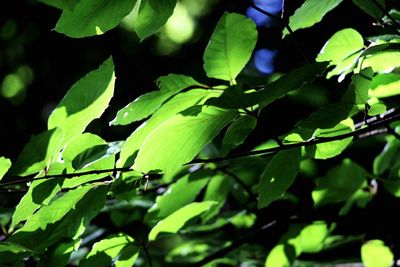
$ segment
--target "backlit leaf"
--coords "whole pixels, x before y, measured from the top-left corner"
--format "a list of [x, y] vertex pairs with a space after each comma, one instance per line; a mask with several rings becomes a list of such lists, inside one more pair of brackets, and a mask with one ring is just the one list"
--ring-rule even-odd
[[217, 203], [214, 201], [206, 201], [202, 202], [194, 202], [183, 207], [173, 213], [163, 220], [162, 220], [154, 227], [152, 229], [149, 234], [149, 241], [152, 241], [156, 239], [159, 233], [163, 232], [168, 233], [176, 233], [184, 226], [186, 222], [195, 217], [210, 209], [210, 208]]
[[145, 140], [139, 152], [134, 164], [133, 169], [146, 173], [153, 170], [173, 170], [190, 161], [200, 152], [203, 147], [207, 144], [231, 121], [238, 115], [236, 111], [225, 110], [209, 106], [196, 106], [180, 113], [172, 117], [152, 132]]
[[114, 73], [114, 66], [110, 57], [98, 69], [91, 72], [74, 84], [51, 114], [48, 120], [48, 128], [51, 129], [57, 127], [62, 128], [65, 133], [65, 142], [67, 142], [77, 135], [84, 131], [91, 121], [100, 117], [108, 106], [113, 95], [115, 78]]
[[361, 250], [361, 256], [363, 264], [367, 267], [389, 267], [393, 265], [394, 256], [389, 247], [386, 246], [383, 241], [379, 240], [371, 240], [362, 245]]
[[7, 172], [8, 171], [12, 164], [10, 160], [10, 159], [4, 157], [0, 157], [0, 181]]
[[234, 85], [236, 77], [244, 67], [250, 58], [256, 43], [258, 34], [254, 22], [242, 15], [234, 13], [225, 13], [219, 21], [212, 36], [203, 56], [204, 64], [204, 68], [208, 77], [213, 78], [230, 81]]

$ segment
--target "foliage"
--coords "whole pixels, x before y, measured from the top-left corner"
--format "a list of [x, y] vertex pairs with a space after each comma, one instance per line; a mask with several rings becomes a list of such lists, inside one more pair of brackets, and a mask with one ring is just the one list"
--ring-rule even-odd
[[[74, 84], [48, 117], [48, 129], [30, 139], [16, 160], [0, 157], [0, 188], [8, 193], [26, 191], [13, 211], [2, 210], [0, 222], [3, 233], [0, 245], [0, 266], [20, 266], [34, 262], [41, 266], [133, 266], [166, 266], [193, 265], [222, 266], [320, 266], [318, 255], [356, 243], [359, 253], [350, 257], [330, 259], [326, 263], [362, 261], [367, 266], [391, 266], [398, 253], [385, 236], [372, 237], [364, 233], [341, 233], [340, 227], [344, 218], [368, 206], [382, 190], [396, 197], [400, 195], [400, 169], [399, 154], [400, 114], [398, 109], [400, 53], [399, 10], [388, 10], [384, 0], [354, 1], [354, 6], [367, 14], [385, 29], [384, 33], [369, 38], [354, 28], [340, 29], [327, 40], [315, 59], [291, 69], [286, 73], [249, 83], [252, 57], [261, 31], [251, 19], [241, 14], [227, 11], [222, 14], [204, 50], [204, 82], [198, 82], [189, 74], [168, 74], [157, 79], [158, 90], [145, 93], [118, 111], [108, 126], [112, 128], [142, 122], [123, 140], [107, 140], [86, 130], [89, 124], [101, 117], [112, 101], [119, 65], [109, 58]], [[117, 27], [125, 15], [134, 16], [135, 30], [141, 41], [157, 33], [179, 7], [176, 0], [108, 1], [103, 0], [55, 1], [40, 0], [44, 3], [63, 10], [54, 30], [74, 39], [100, 35]], [[329, 85], [340, 89], [340, 96], [321, 106], [283, 132], [254, 146], [251, 141], [252, 133], [262, 131], [260, 125], [266, 110], [277, 117], [281, 98], [301, 99], [314, 97], [307, 91]], [[296, 38], [296, 31], [317, 25], [329, 13], [340, 6], [342, 0], [306, 0], [286, 22], [273, 14], [261, 12], [283, 23], [282, 38]], [[362, 138], [381, 149], [372, 165], [359, 164], [352, 156]], [[294, 213], [287, 211], [283, 217], [274, 217], [273, 206], [288, 202]], [[294, 190], [296, 183], [310, 183], [312, 188], [307, 194]], [[330, 166], [324, 175], [316, 175], [312, 167], [320, 164]], [[331, 215], [327, 217], [311, 216], [325, 208], [330, 208]], [[308, 202], [310, 214], [300, 214], [295, 210]], [[277, 236], [266, 242], [264, 237], [278, 225]], [[113, 224], [107, 228], [98, 223], [105, 218]], [[284, 112], [296, 112], [289, 105]]]

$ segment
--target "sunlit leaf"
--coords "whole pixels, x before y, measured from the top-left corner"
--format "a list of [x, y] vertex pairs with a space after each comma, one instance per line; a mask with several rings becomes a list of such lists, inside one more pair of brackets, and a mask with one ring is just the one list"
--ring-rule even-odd
[[80, 267], [91, 267], [89, 266], [106, 267], [112, 265], [118, 267], [128, 266], [132, 266], [135, 262], [139, 254], [138, 249], [134, 244], [134, 239], [128, 235], [120, 233], [120, 234], [111, 235], [100, 241], [94, 244], [92, 249], [79, 264]]
[[12, 164], [10, 160], [10, 159], [4, 157], [0, 157], [0, 181], [10, 168]]
[[82, 240], [80, 239], [76, 239], [71, 241], [58, 244], [48, 249], [44, 255], [40, 259], [37, 265], [37, 267], [59, 266], [63, 266], [67, 265], [70, 258], [72, 252], [78, 250], [80, 244], [81, 244]]
[[[311, 146], [307, 146], [306, 149], [307, 153], [314, 158], [319, 159], [325, 159], [334, 157], [338, 155], [344, 151], [351, 143], [354, 137], [348, 137], [348, 138], [326, 142], [323, 142], [316, 145]], [[335, 126], [331, 128], [327, 129], [318, 129], [313, 133], [314, 138], [320, 138], [333, 137], [345, 134], [354, 131], [354, 125], [353, 120], [349, 118], [344, 120]]]
[[315, 222], [309, 225], [308, 225], [301, 230], [300, 234], [296, 237], [295, 246], [299, 248], [297, 249], [303, 253], [316, 253], [322, 250], [324, 245], [324, 241], [327, 237], [329, 233], [329, 230], [325, 222]]
[[[317, 0], [306, 0], [301, 7], [297, 9], [293, 15], [289, 19], [289, 25], [294, 32], [299, 29], [308, 28], [321, 21], [324, 16], [330, 11], [340, 4], [344, 0], [327, 0], [323, 1]], [[290, 33], [288, 31], [286, 28], [283, 32], [284, 36]]]
[[78, 170], [89, 166], [102, 159], [108, 158], [114, 155], [119, 152], [122, 145], [122, 142], [113, 142], [106, 144], [104, 144], [96, 145], [86, 149], [82, 152], [77, 155], [72, 161], [72, 167], [76, 170]]
[[140, 38], [142, 40], [159, 31], [161, 27], [165, 24], [173, 12], [176, 4], [176, 0], [165, 0], [161, 1], [157, 0], [141, 0], [139, 9], [135, 25], [136, 32]]
[[103, 34], [105, 32], [117, 26], [122, 19], [131, 12], [135, 4], [136, 0], [119, 0], [118, 2], [114, 1], [100, 0], [80, 0], [72, 10], [64, 9], [62, 14], [56, 25], [55, 30], [70, 37], [79, 38]]
[[220, 92], [217, 91], [194, 89], [187, 92], [181, 93], [175, 96], [164, 104], [161, 108], [154, 113], [152, 117], [135, 130], [128, 138], [121, 149], [120, 158], [117, 164], [118, 167], [127, 166], [127, 167], [131, 166], [139, 149], [142, 145], [144, 141], [150, 134], [154, 130], [171, 117], [180, 112], [192, 106], [203, 104], [208, 98], [220, 95]]
[[222, 155], [225, 156], [234, 148], [243, 143], [248, 135], [253, 131], [257, 124], [257, 120], [254, 116], [245, 115], [241, 116], [230, 125], [227, 130], [222, 142], [221, 151]]
[[156, 239], [159, 233], [163, 232], [168, 233], [176, 233], [184, 226], [186, 222], [195, 217], [210, 209], [214, 205], [218, 203], [214, 201], [205, 201], [203, 202], [194, 202], [183, 207], [173, 213], [163, 220], [162, 220], [154, 227], [152, 229], [149, 234], [149, 241], [152, 241]]
[[209, 106], [196, 106], [178, 114], [172, 117], [151, 133], [145, 140], [139, 152], [134, 164], [133, 169], [141, 171], [146, 173], [153, 170], [173, 170], [193, 159], [205, 145], [209, 143], [219, 132], [224, 127], [238, 115], [236, 111], [225, 110]]
[[289, 244], [279, 244], [273, 248], [268, 255], [264, 266], [267, 267], [277, 267], [275, 266], [284, 267], [288, 267], [292, 266], [296, 256], [295, 250], [293, 246]]
[[332, 65], [335, 65], [364, 48], [364, 41], [362, 36], [355, 30], [350, 28], [346, 28], [339, 31], [334, 34], [325, 44], [317, 56], [316, 61], [320, 62], [325, 61], [330, 61]]
[[261, 176], [259, 188], [259, 196], [258, 207], [261, 208], [268, 206], [272, 202], [277, 199], [281, 197], [292, 184], [294, 181], [296, 176], [299, 169], [300, 162], [301, 156], [301, 148], [296, 148], [290, 150], [278, 152], [269, 162]]
[[212, 36], [203, 56], [204, 64], [204, 68], [209, 78], [216, 78], [229, 81], [234, 85], [236, 77], [244, 67], [250, 58], [253, 50], [257, 41], [257, 33], [256, 26], [253, 21], [240, 14], [226, 12], [219, 21]]
[[48, 120], [48, 128], [51, 129], [57, 127], [62, 128], [65, 133], [65, 142], [69, 141], [73, 137], [83, 132], [89, 123], [93, 120], [100, 117], [108, 106], [113, 95], [115, 78], [114, 73], [114, 66], [111, 58], [108, 58], [98, 69], [91, 72], [74, 84], [51, 114]]
[[367, 267], [389, 267], [393, 265], [394, 256], [389, 247], [386, 246], [383, 241], [379, 240], [371, 240], [362, 245], [361, 250], [361, 256], [363, 264]]
[[353, 104], [358, 105], [361, 110], [365, 110], [365, 105], [368, 101], [368, 92], [371, 85], [371, 82], [374, 74], [371, 68], [365, 68], [358, 73], [353, 75], [351, 83], [348, 89], [342, 97], [341, 102], [348, 104]]
[[44, 206], [28, 219], [24, 226], [9, 237], [9, 241], [15, 242], [38, 252], [43, 251], [50, 246], [62, 238], [75, 239], [81, 235], [93, 217], [99, 213], [104, 204], [107, 190], [107, 186], [100, 186], [96, 188], [89, 186], [84, 186], [66, 193], [62, 196], [52, 202], [48, 206]]
[[395, 69], [395, 68], [400, 67], [400, 52], [396, 51], [385, 51], [383, 52], [377, 53], [369, 56], [365, 58], [363, 62], [363, 68], [370, 67], [375, 71], [373, 72], [382, 73], [386, 73], [390, 72]]
[[30, 140], [24, 147], [22, 151], [16, 161], [12, 166], [9, 172], [16, 175], [27, 175], [39, 172], [43, 170], [50, 165], [53, 160], [55, 162], [62, 147], [65, 142], [64, 133], [60, 128], [53, 128], [40, 134], [32, 136]]
[[117, 116], [109, 123], [112, 125], [126, 125], [135, 121], [141, 120], [149, 116], [155, 112], [165, 101], [174, 95], [187, 88], [191, 86], [202, 86], [192, 78], [188, 76], [175, 74], [171, 74], [169, 75], [160, 77], [156, 82], [160, 89], [160, 91], [154, 91], [143, 95], [139, 97], [117, 112]]
[[[220, 174], [211, 177], [207, 186], [204, 197], [203, 201], [216, 201], [218, 204], [211, 207], [210, 210], [202, 215], [202, 220], [205, 222], [209, 220], [219, 213], [218, 212], [225, 203], [226, 199], [231, 188], [230, 178]], [[234, 223], [234, 219], [230, 221]]]
[[369, 92], [369, 96], [372, 97], [382, 98], [387, 97], [395, 96], [400, 94], [400, 75], [395, 73], [387, 73], [385, 74], [381, 74], [377, 75], [373, 78]]

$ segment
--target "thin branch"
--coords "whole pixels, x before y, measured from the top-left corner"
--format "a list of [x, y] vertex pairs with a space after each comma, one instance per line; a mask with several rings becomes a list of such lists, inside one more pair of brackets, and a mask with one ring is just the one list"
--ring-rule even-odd
[[1, 188], [12, 185], [30, 182], [38, 180], [42, 180], [52, 178], [52, 179], [63, 178], [70, 178], [82, 176], [87, 175], [118, 172], [127, 172], [134, 171], [129, 167], [125, 167], [121, 168], [117, 168], [98, 170], [92, 170], [84, 172], [72, 173], [61, 174], [51, 175], [47, 175], [40, 177], [35, 178], [34, 175], [38, 175], [36, 174], [23, 177], [18, 176], [16, 177], [9, 177], [9, 179], [17, 178], [18, 180], [2, 183], [0, 184], [0, 188]]
[[373, 3], [377, 6], [380, 11], [384, 14], [392, 21], [394, 25], [396, 25], [398, 29], [400, 29], [400, 25], [393, 16], [391, 16], [387, 10], [376, 0], [372, 0]]
[[145, 244], [142, 242], [140, 242], [140, 246], [141, 246], [143, 250], [148, 263], [148, 265], [149, 267], [153, 267], [152, 261], [148, 251], [147, 248], [146, 244]]
[[297, 40], [295, 37], [294, 32], [287, 21], [286, 21], [282, 18], [267, 11], [259, 7], [254, 4], [252, 4], [249, 6], [261, 13], [278, 21], [287, 29], [289, 33], [296, 45], [299, 51], [302, 55], [306, 61], [308, 63], [312, 62], [304, 52], [305, 50], [303, 49], [301, 44]]
[[371, 136], [381, 134], [383, 133], [380, 131], [374, 131], [382, 127], [387, 127], [390, 123], [400, 119], [400, 113], [396, 112], [382, 118], [374, 121], [362, 128], [347, 133], [329, 137], [320, 137], [301, 142], [288, 144], [284, 144], [280, 146], [266, 149], [259, 150], [255, 150], [248, 152], [231, 155], [224, 158], [220, 157], [219, 158], [201, 159], [196, 159], [186, 164], [217, 162], [233, 159], [251, 156], [259, 155], [274, 154], [280, 151], [295, 148], [306, 146], [316, 145], [318, 144], [341, 140], [351, 137], [365, 137], [365, 135]]
[[228, 246], [221, 249], [206, 257], [200, 261], [192, 265], [194, 267], [199, 267], [204, 265], [216, 259], [224, 257], [225, 255], [244, 244], [251, 240], [253, 237], [258, 235], [276, 225], [279, 221], [275, 220], [265, 225], [254, 231], [249, 233], [243, 237], [239, 239], [234, 241]]

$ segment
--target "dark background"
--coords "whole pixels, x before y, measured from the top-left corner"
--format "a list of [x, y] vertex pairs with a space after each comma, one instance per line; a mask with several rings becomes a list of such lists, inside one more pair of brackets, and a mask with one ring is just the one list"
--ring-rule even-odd
[[[14, 161], [32, 134], [37, 134], [45, 130], [48, 115], [74, 83], [90, 71], [96, 68], [112, 54], [115, 63], [117, 79], [114, 98], [101, 119], [94, 121], [87, 130], [98, 134], [108, 141], [124, 140], [139, 124], [134, 124], [127, 126], [109, 127], [108, 123], [113, 119], [117, 111], [143, 93], [157, 89], [153, 83], [159, 76], [171, 73], [180, 73], [192, 76], [201, 82], [212, 84], [217, 81], [207, 79], [202, 68], [202, 60], [203, 52], [218, 20], [225, 11], [245, 13], [251, 1], [227, 0], [225, 1], [210, 1], [209, 12], [197, 19], [199, 27], [193, 39], [182, 46], [176, 54], [164, 56], [157, 54], [155, 47], [159, 37], [154, 35], [140, 44], [136, 34], [119, 27], [99, 36], [80, 39], [72, 39], [52, 30], [61, 14], [59, 10], [34, 1], [8, 1], [7, 5], [3, 5], [0, 12], [0, 31], [11, 20], [15, 25], [15, 33], [10, 37], [0, 39], [0, 83], [4, 76], [15, 71], [21, 65], [29, 66], [33, 73], [32, 81], [23, 93], [11, 100], [0, 96], [1, 132], [0, 156], [5, 156]], [[329, 37], [338, 30], [349, 27], [356, 29], [365, 37], [384, 33], [385, 29], [373, 25], [374, 20], [352, 4], [351, 0], [345, 0], [341, 5], [324, 17], [323, 21], [311, 28], [296, 32], [295, 37], [301, 48], [289, 37], [281, 40], [282, 25], [277, 22], [273, 27], [259, 27], [259, 40], [256, 48], [269, 48], [277, 51], [274, 65], [276, 72], [285, 72], [304, 63], [303, 53], [312, 60]], [[296, 122], [323, 104], [339, 98], [348, 82], [347, 78], [339, 87], [334, 81], [335, 77], [330, 81], [320, 81], [315, 89], [314, 94], [303, 99], [285, 98], [273, 104], [264, 111], [258, 124], [257, 130], [253, 133], [247, 146], [242, 146], [243, 151], [260, 142], [290, 130]], [[398, 220], [392, 215], [399, 207], [400, 201], [384, 193], [377, 196], [367, 209], [354, 211], [340, 223], [340, 231], [353, 234], [366, 233], [372, 238], [380, 238], [385, 240], [392, 246], [398, 248], [399, 244]], [[376, 144], [366, 141], [353, 145], [353, 149], [345, 154], [370, 171], [374, 157], [382, 148], [382, 144]], [[250, 62], [242, 81], [251, 84], [261, 83], [268, 80], [269, 76], [260, 74]], [[337, 207], [330, 207], [309, 215], [311, 220], [319, 218], [337, 220]], [[300, 180], [293, 189], [300, 195], [308, 196], [313, 185], [312, 181]], [[342, 159], [333, 159], [328, 161], [319, 161], [318, 174], [324, 174], [327, 168], [339, 163]], [[285, 16], [289, 16], [303, 1], [296, 0], [286, 1]], [[261, 211], [259, 216], [280, 213], [285, 206], [278, 204]], [[342, 254], [355, 252], [360, 247], [352, 247], [343, 249]], [[305, 212], [311, 208], [311, 203], [304, 203]], [[389, 5], [393, 5], [396, 1], [388, 1]]]

